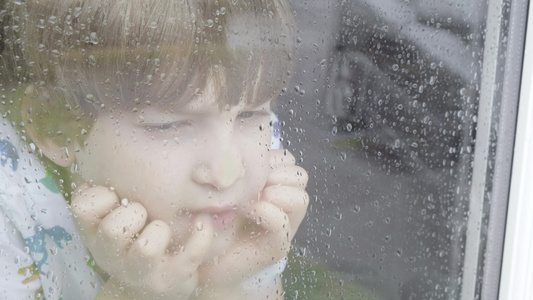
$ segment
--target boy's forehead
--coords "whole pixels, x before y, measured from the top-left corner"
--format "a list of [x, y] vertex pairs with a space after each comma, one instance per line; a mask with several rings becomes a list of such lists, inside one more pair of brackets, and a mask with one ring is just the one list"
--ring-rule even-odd
[[220, 109], [216, 99], [216, 96], [209, 84], [207, 89], [201, 93], [197, 94], [192, 101], [189, 102], [179, 108], [180, 112], [185, 113], [203, 114], [208, 113], [212, 113], [220, 111]]
[[263, 101], [260, 103], [255, 103], [244, 98], [244, 94], [239, 100], [238, 103], [232, 104], [222, 104], [226, 101], [221, 101], [220, 96], [216, 91], [214, 80], [208, 80], [207, 84], [202, 90], [198, 89], [191, 100], [185, 103], [169, 103], [161, 105], [159, 109], [164, 111], [182, 114], [202, 114], [217, 113], [225, 111], [233, 111], [231, 110], [239, 111], [253, 109], [266, 105], [270, 105], [271, 100]]

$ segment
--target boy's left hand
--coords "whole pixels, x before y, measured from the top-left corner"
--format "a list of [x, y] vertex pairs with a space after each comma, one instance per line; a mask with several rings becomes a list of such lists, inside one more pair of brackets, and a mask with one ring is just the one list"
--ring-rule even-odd
[[281, 209], [288, 216], [290, 228], [289, 237], [289, 241], [291, 241], [306, 214], [307, 209], [309, 202], [309, 196], [305, 190], [308, 182], [308, 174], [303, 168], [295, 164], [295, 157], [287, 150], [279, 149], [281, 150], [271, 150], [271, 156], [270, 160], [271, 166], [271, 171], [268, 176], [266, 185], [263, 191], [261, 200], [271, 204]]

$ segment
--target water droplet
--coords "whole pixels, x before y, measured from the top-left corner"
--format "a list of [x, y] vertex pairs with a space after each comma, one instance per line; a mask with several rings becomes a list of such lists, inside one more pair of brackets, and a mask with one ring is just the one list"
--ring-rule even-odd
[[157, 23], [155, 22], [151, 22], [149, 26], [149, 28], [153, 29], [157, 28]]
[[37, 25], [35, 26], [38, 28], [43, 29], [47, 26], [45, 26], [45, 22], [44, 19], [40, 19]]
[[89, 38], [89, 42], [90, 44], [94, 44], [95, 45], [99, 43], [99, 40], [98, 40], [96, 32], [91, 32]]
[[393, 64], [392, 67], [393, 72], [394, 71], [398, 71], [399, 69], [399, 65], [397, 64]]
[[341, 151], [340, 156], [341, 161], [345, 161], [347, 159], [347, 155], [346, 152], [342, 152]]
[[145, 238], [139, 238], [137, 241], [137, 242], [141, 247], [145, 247], [148, 243], [148, 240]]
[[204, 224], [200, 222], [199, 221], [196, 225], [196, 230], [198, 231], [202, 231], [204, 228]]
[[130, 201], [126, 198], [123, 198], [121, 201], [121, 205], [125, 207], [128, 206], [129, 202]]
[[69, 156], [69, 151], [67, 147], [63, 147], [60, 149], [66, 157], [67, 158], [69, 158], [70, 154]]
[[353, 127], [354, 126], [350, 123], [347, 123], [346, 126], [345, 125], [347, 131], [350, 132], [352, 131]]
[[214, 23], [212, 19], [208, 19], [206, 23], [207, 27], [211, 27], [209, 28], [213, 27]]
[[28, 152], [30, 153], [34, 153], [36, 149], [36, 147], [34, 143], [30, 143], [28, 146]]
[[57, 22], [57, 17], [55, 16], [50, 16], [48, 20], [49, 23], [54, 24]]
[[87, 59], [87, 63], [92, 66], [95, 66], [96, 64], [96, 58], [92, 55], [90, 55]]
[[76, 7], [74, 10], [74, 16], [77, 18], [81, 15], [82, 9], [81, 7]]
[[153, 75], [149, 74], [151, 75], [147, 75], [146, 79], [146, 83], [147, 85], [151, 85], [153, 80]]
[[326, 236], [330, 237], [332, 234], [332, 229], [331, 228], [327, 228], [326, 231]]

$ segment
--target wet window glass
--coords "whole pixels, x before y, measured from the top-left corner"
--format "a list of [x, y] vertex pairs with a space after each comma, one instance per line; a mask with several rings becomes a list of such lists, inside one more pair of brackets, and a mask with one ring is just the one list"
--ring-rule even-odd
[[103, 0], [0, 0], [0, 261], [4, 269], [0, 286], [1, 299], [326, 299], [497, 299], [511, 166], [520, 74], [524, 41], [526, 1], [306, 0], [107, 1]]
[[311, 201], [306, 219], [296, 237], [295, 259], [299, 264], [289, 265], [292, 299], [497, 299], [500, 260], [514, 124], [521, 63], [524, 24], [511, 26], [510, 20], [527, 9], [527, 5], [513, 1], [360, 1], [292, 1], [298, 25], [299, 68], [281, 101], [280, 118], [285, 121], [284, 142], [310, 174], [309, 192]]

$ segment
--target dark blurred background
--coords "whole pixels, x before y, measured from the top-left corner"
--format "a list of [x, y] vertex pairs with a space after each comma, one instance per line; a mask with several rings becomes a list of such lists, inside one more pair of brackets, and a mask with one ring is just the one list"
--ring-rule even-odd
[[[284, 146], [292, 151], [310, 175], [309, 191], [311, 202], [307, 218], [298, 233], [294, 252], [299, 264], [316, 267], [316, 272], [302, 274], [299, 283], [295, 275], [286, 276], [286, 282], [293, 285], [287, 298], [320, 299], [317, 290], [322, 288], [328, 298], [337, 299], [455, 299], [459, 297], [472, 166], [486, 11], [483, 1], [362, 0], [358, 1], [292, 0], [292, 4], [298, 27], [298, 55], [291, 83], [278, 102], [277, 112], [283, 123]], [[294, 273], [305, 272], [305, 268], [292, 267]]]

